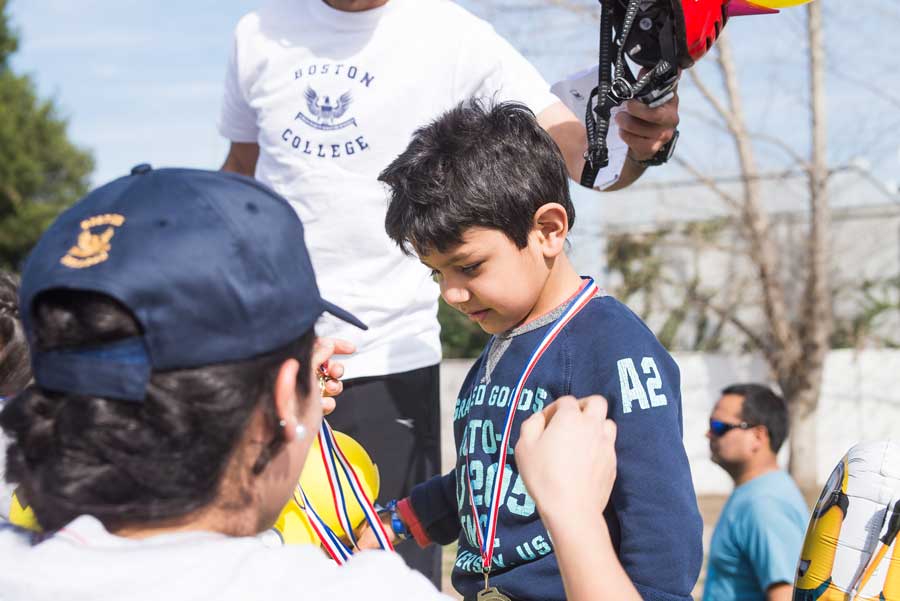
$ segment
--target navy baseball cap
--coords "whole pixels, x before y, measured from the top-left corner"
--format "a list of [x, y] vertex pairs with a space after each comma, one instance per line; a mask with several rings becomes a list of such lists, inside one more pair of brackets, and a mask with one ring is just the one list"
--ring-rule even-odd
[[[140, 164], [131, 174], [96, 189], [58, 217], [41, 238], [24, 265], [20, 290], [20, 310], [31, 347], [34, 379], [44, 389], [142, 402], [152, 372], [197, 367], [246, 359], [278, 349], [305, 334], [325, 311], [363, 329], [367, 327], [350, 313], [321, 298], [304, 239], [302, 223], [287, 201], [254, 179], [230, 173], [185, 169], [154, 169]], [[95, 347], [42, 351], [35, 348], [33, 305], [38, 294], [55, 289], [91, 291], [108, 295], [128, 307], [143, 329], [142, 336]]]

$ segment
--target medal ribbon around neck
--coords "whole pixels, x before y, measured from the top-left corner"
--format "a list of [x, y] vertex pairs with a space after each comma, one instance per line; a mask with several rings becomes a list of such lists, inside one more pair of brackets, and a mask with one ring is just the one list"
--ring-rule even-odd
[[509, 404], [499, 451], [499, 462], [495, 477], [484, 533], [482, 529], [474, 499], [467, 454], [466, 459], [467, 464], [466, 477], [469, 494], [469, 500], [474, 520], [474, 525], [482, 558], [482, 570], [486, 573], [490, 571], [494, 548], [493, 542], [495, 538], [500, 508], [503, 485], [503, 478], [510, 439], [517, 407], [526, 382], [541, 357], [562, 330], [588, 303], [600, 290], [592, 278], [586, 278], [575, 297], [563, 313], [548, 330], [544, 337], [534, 350], [519, 379]]
[[[385, 528], [356, 473], [340, 447], [328, 422], [324, 419], [318, 435], [320, 452], [338, 519], [351, 542], [356, 546], [356, 541], [350, 519], [343, 488], [340, 481], [338, 467], [342, 471], [357, 502], [363, 510], [365, 518], [382, 549], [393, 551], [393, 546]], [[338, 565], [343, 565], [353, 553], [324, 522], [317, 513], [299, 483], [293, 499], [307, 516], [313, 529], [328, 553]]]

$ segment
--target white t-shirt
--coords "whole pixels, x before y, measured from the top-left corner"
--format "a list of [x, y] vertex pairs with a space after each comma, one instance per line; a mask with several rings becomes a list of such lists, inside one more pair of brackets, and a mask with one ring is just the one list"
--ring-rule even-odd
[[486, 23], [448, 0], [391, 0], [380, 8], [356, 13], [337, 11], [321, 0], [269, 0], [262, 8], [245, 16], [236, 27], [234, 51], [227, 74], [219, 132], [233, 142], [256, 142], [261, 149], [255, 176], [289, 199], [305, 226], [305, 236], [323, 297], [351, 311], [370, 326], [366, 333], [327, 316], [317, 326], [319, 334], [346, 338], [356, 343], [359, 351], [345, 362], [349, 378], [396, 373], [439, 363], [440, 359], [439, 328], [436, 318], [438, 289], [417, 259], [404, 256], [383, 230], [388, 194], [376, 176], [407, 147], [411, 134], [463, 100], [475, 96], [525, 102], [536, 114], [558, 101], [536, 69]]
[[0, 526], [0, 598], [4, 601], [180, 601], [201, 601], [296, 600], [365, 601], [448, 601], [422, 575], [409, 569], [397, 554], [378, 551], [362, 552], [340, 568], [313, 546], [271, 547], [258, 537], [234, 538], [211, 532], [194, 532], [163, 535], [141, 540], [126, 539], [112, 535], [94, 517], [80, 516], [55, 536], [33, 545], [31, 534], [11, 526]]

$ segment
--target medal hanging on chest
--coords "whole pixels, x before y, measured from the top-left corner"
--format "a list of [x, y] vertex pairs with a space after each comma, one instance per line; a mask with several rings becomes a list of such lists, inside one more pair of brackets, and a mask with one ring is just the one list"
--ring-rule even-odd
[[588, 303], [599, 291], [592, 278], [587, 278], [562, 315], [551, 325], [541, 341], [534, 350], [519, 379], [509, 402], [501, 440], [498, 450], [499, 461], [493, 483], [493, 487], [485, 526], [483, 530], [476, 505], [474, 501], [474, 493], [471, 478], [471, 471], [468, 466], [469, 457], [466, 453], [466, 480], [470, 505], [473, 516], [477, 541], [480, 548], [484, 578], [484, 589], [477, 594], [476, 601], [512, 601], [497, 588], [489, 586], [489, 575], [492, 563], [499, 511], [502, 505], [503, 479], [514, 418], [524, 386], [534, 368], [543, 354], [559, 333]]
[[490, 587], [479, 592], [476, 597], [476, 601], [511, 601], [509, 597], [500, 592], [496, 587]]

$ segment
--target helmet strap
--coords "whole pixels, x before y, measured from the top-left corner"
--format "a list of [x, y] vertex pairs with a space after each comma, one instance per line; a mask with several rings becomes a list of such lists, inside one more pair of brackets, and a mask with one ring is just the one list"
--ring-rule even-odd
[[[661, 33], [661, 57], [656, 66], [639, 78], [635, 77], [625, 57], [625, 43], [640, 9], [641, 0], [629, 0], [620, 30], [616, 31], [617, 40], [613, 40], [613, 22], [616, 16], [612, 7], [613, 0], [599, 0], [601, 7], [598, 83], [589, 96], [585, 114], [588, 148], [584, 154], [585, 163], [580, 180], [581, 185], [592, 188], [601, 169], [609, 164], [607, 141], [612, 109], [633, 98], [637, 98], [652, 107], [660, 106], [672, 98], [678, 78], [675, 56], [672, 17], [668, 17]], [[615, 51], [615, 61], [611, 58]], [[614, 69], [615, 78], [610, 73]]]

